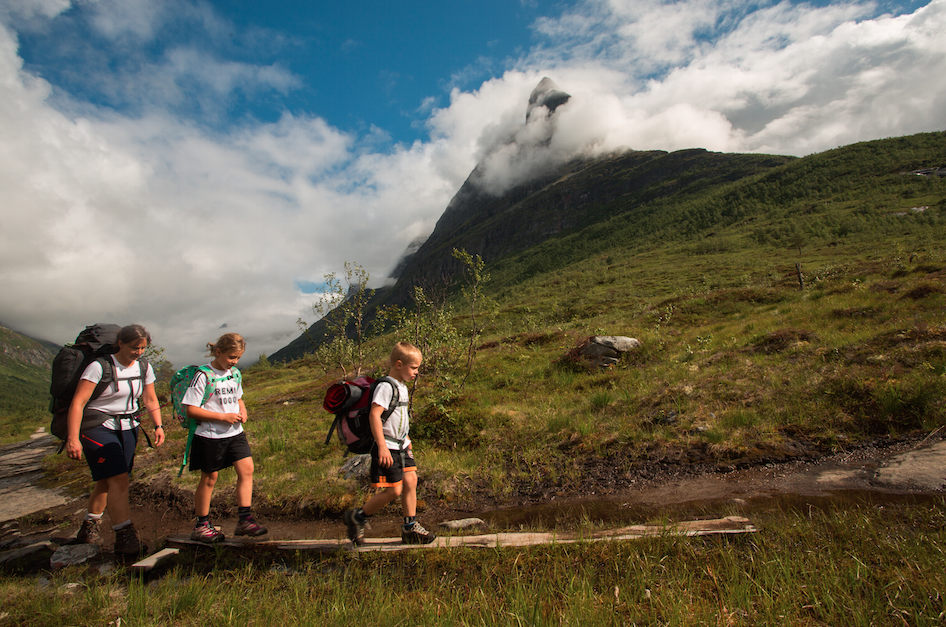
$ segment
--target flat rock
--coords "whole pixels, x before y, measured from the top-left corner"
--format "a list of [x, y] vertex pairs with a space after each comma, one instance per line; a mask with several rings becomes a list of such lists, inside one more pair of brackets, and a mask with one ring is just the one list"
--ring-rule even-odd
[[91, 544], [76, 544], [62, 546], [58, 548], [50, 559], [51, 569], [56, 570], [68, 566], [81, 564], [101, 554], [101, 549], [97, 545]]
[[440, 522], [439, 526], [448, 529], [457, 530], [480, 526], [485, 526], [486, 524], [482, 519], [473, 517], [475, 518], [467, 518], [456, 520]]
[[10, 563], [33, 555], [43, 551], [48, 551], [53, 554], [59, 546], [50, 541], [41, 541], [23, 547], [0, 554], [0, 564]]
[[0, 522], [11, 520], [36, 512], [68, 503], [71, 499], [55, 489], [47, 489], [38, 486], [43, 476], [42, 462], [44, 457], [56, 451], [60, 441], [47, 434], [45, 437], [0, 447]]
[[874, 482], [892, 486], [913, 486], [926, 489], [941, 490], [946, 486], [946, 440], [934, 444], [892, 456], [887, 459], [883, 467], [878, 469], [874, 477]]

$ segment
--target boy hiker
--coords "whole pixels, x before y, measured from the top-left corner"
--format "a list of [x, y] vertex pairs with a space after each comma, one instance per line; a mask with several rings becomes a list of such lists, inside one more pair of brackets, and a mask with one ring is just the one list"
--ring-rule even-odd
[[[436, 538], [436, 534], [428, 531], [416, 521], [416, 498], [417, 475], [409, 432], [408, 393], [406, 383], [416, 379], [422, 359], [421, 351], [410, 343], [400, 342], [394, 346], [390, 356], [389, 378], [376, 386], [371, 402], [369, 421], [375, 444], [372, 448], [370, 477], [373, 487], [380, 489], [360, 508], [344, 511], [343, 520], [347, 527], [348, 536], [355, 545], [361, 545], [365, 542], [364, 531], [367, 519], [400, 496], [404, 519], [401, 534], [402, 542], [409, 544], [429, 544]], [[398, 405], [383, 424], [381, 418], [383, 412], [390, 407], [396, 385]]]

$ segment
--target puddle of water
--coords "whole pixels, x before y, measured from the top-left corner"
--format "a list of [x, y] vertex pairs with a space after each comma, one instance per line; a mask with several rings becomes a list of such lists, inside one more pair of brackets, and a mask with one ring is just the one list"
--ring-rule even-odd
[[807, 513], [812, 510], [853, 509], [864, 507], [927, 507], [937, 503], [946, 505], [946, 496], [892, 493], [864, 490], [836, 490], [817, 495], [783, 494], [743, 498], [696, 500], [660, 507], [610, 500], [589, 500], [576, 502], [543, 504], [534, 506], [507, 508], [484, 512], [479, 515], [493, 530], [569, 530], [586, 523], [604, 527], [617, 527], [656, 522], [664, 520], [676, 521], [718, 518], [733, 515], [748, 517], [776, 512], [798, 512]]

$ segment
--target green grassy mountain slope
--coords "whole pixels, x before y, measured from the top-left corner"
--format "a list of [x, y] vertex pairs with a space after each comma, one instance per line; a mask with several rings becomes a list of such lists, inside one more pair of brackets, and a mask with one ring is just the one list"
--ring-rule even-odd
[[659, 202], [681, 202], [726, 184], [789, 162], [792, 158], [767, 155], [722, 154], [699, 150], [684, 150], [671, 153], [661, 151], [631, 152], [590, 160], [577, 160], [548, 175], [519, 186], [498, 197], [481, 190], [476, 186], [477, 172], [473, 173], [450, 203], [427, 242], [411, 258], [398, 282], [382, 302], [405, 305], [414, 285], [428, 285], [460, 271], [460, 266], [450, 253], [456, 247], [481, 256], [488, 263], [567, 233], [575, 233], [640, 207]]
[[499, 283], [510, 288], [526, 277], [558, 269], [601, 254], [612, 254], [617, 250], [642, 250], [657, 245], [675, 243], [695, 253], [733, 251], [761, 246], [789, 250], [821, 245], [899, 237], [934, 238], [942, 234], [941, 213], [944, 208], [941, 177], [909, 173], [946, 163], [946, 133], [929, 133], [907, 137], [861, 143], [791, 161], [768, 171], [686, 195], [658, 199], [640, 206], [619, 197], [600, 210], [609, 217], [585, 229], [566, 234], [497, 261], [492, 268]]
[[[493, 277], [493, 289], [511, 289], [527, 278], [617, 250], [637, 250], [671, 241], [697, 252], [730, 250], [756, 244], [788, 249], [875, 236], [935, 228], [940, 199], [937, 195], [939, 177], [905, 174], [946, 163], [946, 134], [930, 133], [907, 137], [861, 143], [798, 159], [765, 155], [726, 155], [699, 150], [635, 152], [570, 163], [556, 171], [495, 198], [476, 190], [474, 173], [453, 199], [427, 242], [412, 256], [394, 287], [378, 290], [371, 306], [406, 305], [414, 285], [430, 286], [450, 282], [461, 266], [450, 253], [455, 247], [483, 256]], [[310, 339], [319, 340], [325, 330], [317, 323], [305, 334], [269, 357], [274, 361], [293, 360], [312, 350]], [[932, 210], [913, 211], [928, 205]]]
[[58, 347], [50, 343], [34, 340], [4, 327], [0, 327], [0, 398], [0, 423], [3, 427], [0, 439], [21, 439], [34, 430], [38, 423], [48, 422], [49, 389], [51, 364]]

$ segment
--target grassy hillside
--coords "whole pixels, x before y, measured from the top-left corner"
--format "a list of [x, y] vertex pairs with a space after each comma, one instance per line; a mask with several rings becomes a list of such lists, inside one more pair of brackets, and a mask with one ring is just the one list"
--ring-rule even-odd
[[50, 375], [50, 366], [54, 355], [52, 345], [32, 339], [0, 326], [0, 402], [0, 442], [24, 439], [40, 425], [48, 423], [48, 414]]
[[[880, 438], [935, 431], [943, 427], [946, 392], [946, 257], [939, 247], [914, 248], [904, 254], [894, 241], [889, 247], [842, 245], [813, 250], [799, 258], [774, 249], [693, 255], [669, 246], [587, 262], [527, 282], [506, 298], [478, 353], [475, 367], [462, 392], [446, 387], [435, 372], [421, 379], [414, 400], [412, 431], [422, 469], [422, 499], [454, 503], [477, 494], [497, 501], [601, 489], [601, 481], [614, 488], [659, 470], [712, 470], [828, 453]], [[353, 484], [336, 475], [343, 456], [339, 448], [321, 443], [331, 419], [321, 408], [322, 392], [338, 373], [326, 373], [310, 360], [298, 360], [282, 368], [252, 369], [246, 376], [247, 404], [253, 419], [249, 426], [258, 472], [257, 489], [278, 505], [337, 511], [353, 502]], [[592, 370], [562, 359], [566, 352], [589, 334], [623, 334], [640, 338], [644, 347], [612, 370]], [[793, 263], [800, 258], [806, 289], [800, 291]]]
[[[517, 255], [544, 242], [554, 250], [562, 235], [593, 232], [593, 226], [604, 224], [611, 229], [609, 220], [621, 214], [630, 215], [635, 209], [668, 205], [681, 205], [691, 199], [704, 197], [734, 181], [755, 176], [792, 161], [793, 157], [714, 153], [704, 150], [683, 150], [670, 153], [663, 151], [633, 151], [590, 159], [578, 159], [560, 166], [555, 170], [512, 189], [498, 197], [479, 189], [472, 181], [478, 177], [475, 171], [453, 198], [437, 223], [435, 230], [415, 254], [404, 260], [396, 284], [376, 291], [369, 307], [369, 318], [382, 307], [410, 305], [415, 284], [429, 289], [462, 272], [463, 264], [452, 255], [453, 249], [462, 249], [491, 263], [514, 256], [513, 265], [521, 265]], [[319, 320], [302, 336], [269, 357], [273, 361], [288, 361], [302, 356], [323, 340], [325, 327]]]
[[941, 177], [912, 175], [908, 172], [946, 163], [946, 133], [928, 133], [913, 136], [858, 144], [795, 160], [774, 169], [724, 185], [692, 189], [689, 193], [638, 205], [621, 197], [600, 209], [609, 218], [591, 227], [566, 234], [496, 262], [492, 271], [496, 284], [515, 286], [527, 277], [561, 268], [598, 255], [613, 255], [620, 250], [648, 250], [656, 244], [676, 243], [693, 254], [763, 250], [770, 256], [772, 248], [796, 256], [812, 248], [864, 242], [901, 242], [907, 247], [938, 239], [944, 231], [940, 216], [944, 208], [943, 183]]

